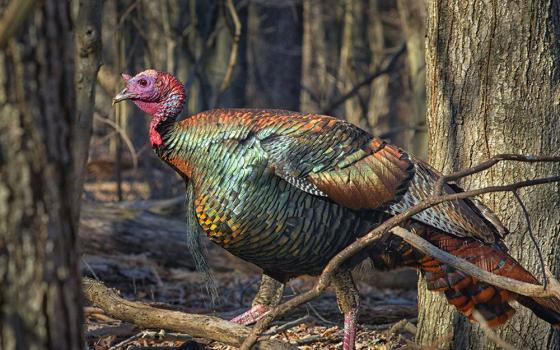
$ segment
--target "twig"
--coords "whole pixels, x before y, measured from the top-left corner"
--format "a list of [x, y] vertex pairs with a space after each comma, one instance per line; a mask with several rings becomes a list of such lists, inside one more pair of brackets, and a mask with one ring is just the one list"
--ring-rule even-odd
[[262, 335], [264, 336], [269, 336], [280, 333], [294, 327], [306, 322], [312, 318], [308, 315], [306, 315], [302, 317], [297, 319], [283, 324], [274, 329], [272, 329], [267, 332]]
[[398, 323], [406, 320], [410, 325], [415, 327], [413, 324], [417, 322], [417, 318], [410, 318], [408, 319], [404, 319], [396, 323], [378, 324], [372, 324], [368, 325], [368, 324], [361, 325], [361, 327], [368, 330], [381, 331], [388, 330], [390, 329]]
[[[332, 275], [343, 262], [363, 249], [375, 242], [377, 238], [413, 216], [426, 209], [446, 201], [458, 200], [476, 196], [484, 193], [513, 191], [523, 187], [556, 182], [560, 181], [560, 175], [538, 179], [522, 181], [507, 185], [487, 187], [470, 191], [441, 195], [433, 195], [418, 204], [387, 220], [369, 233], [352, 243], [332, 258], [324, 269], [317, 282], [312, 289], [277, 306], [257, 322], [252, 331], [250, 336], [245, 339], [240, 349], [249, 350], [258, 338], [258, 334], [262, 333], [268, 326], [271, 321], [296, 307], [317, 297], [329, 286]], [[435, 257], [436, 252], [441, 261], [445, 262], [461, 270], [468, 271], [476, 278], [522, 295], [536, 297], [560, 296], [560, 289], [556, 280], [552, 278], [549, 288], [544, 290], [543, 286], [517, 281], [503, 276], [498, 276], [483, 270], [464, 260], [453, 256], [437, 248], [422, 238], [405, 230], [394, 232], [420, 250], [424, 249], [427, 254]], [[491, 163], [496, 164], [500, 159], [494, 161], [494, 158], [476, 167], [476, 172], [468, 169], [447, 176], [448, 179], [457, 179], [491, 167], [484, 164]], [[508, 158], [519, 157], [520, 161], [557, 161], [558, 157], [529, 157], [513, 155], [507, 155]]]
[[108, 349], [111, 350], [118, 350], [125, 345], [135, 340], [142, 338], [143, 332], [140, 332], [118, 343], [110, 348]]
[[478, 280], [485, 282], [503, 289], [509, 290], [515, 293], [527, 296], [536, 297], [546, 297], [551, 296], [560, 297], [560, 290], [553, 288], [545, 288], [541, 285], [528, 283], [497, 275], [482, 269], [471, 263], [439, 249], [416, 234], [399, 227], [394, 227], [392, 233], [402, 238], [414, 247], [423, 253], [428, 255], [442, 262], [467, 273]]
[[405, 318], [395, 323], [388, 329], [388, 333], [393, 334], [398, 332], [402, 330], [404, 330], [412, 334], [413, 335], [415, 335], [417, 331], [417, 328]]
[[40, 2], [36, 0], [12, 0], [4, 9], [4, 14], [0, 19], [0, 50], [4, 48], [11, 37], [19, 30], [21, 26], [25, 24], [28, 16]]
[[97, 114], [94, 114], [94, 119], [100, 122], [108, 125], [114, 129], [120, 136], [125, 143], [131, 155], [132, 160], [134, 169], [137, 169], [138, 163], [138, 155], [132, 142], [124, 130], [118, 125], [113, 121], [107, 118], [103, 118]]
[[474, 309], [472, 314], [474, 318], [480, 325], [480, 327], [483, 331], [487, 338], [494, 342], [497, 346], [505, 350], [516, 350], [518, 349], [499, 337], [488, 325], [484, 317], [480, 313], [480, 312]]
[[82, 263], [86, 266], [88, 270], [97, 281], [99, 281], [99, 279], [95, 272], [89, 263], [85, 260], [83, 256], [81, 258]]
[[545, 265], [544, 260], [541, 249], [536, 239], [532, 230], [530, 218], [528, 211], [524, 203], [521, 199], [517, 191], [513, 191], [513, 194], [522, 209], [526, 222], [527, 226], [527, 230], [532, 241], [537, 251], [539, 257], [541, 270], [543, 278], [543, 285], [545, 289], [547, 287], [548, 279], [545, 272]]
[[373, 73], [368, 76], [364, 79], [356, 84], [352, 89], [329, 104], [324, 110], [323, 114], [331, 114], [331, 112], [347, 100], [352, 97], [363, 87], [370, 84], [377, 78], [392, 71], [396, 65], [400, 57], [406, 50], [406, 45], [402, 44], [399, 49], [395, 53], [391, 55], [387, 64], [382, 68], [378, 69]]
[[[310, 309], [320, 321], [328, 325], [335, 325], [336, 323], [328, 320], [319, 313], [317, 309], [313, 306], [311, 302], [305, 304], [306, 308], [308, 309], [307, 311], [308, 313]], [[301, 292], [292, 285], [290, 287], [294, 295], [300, 294]]]
[[560, 162], [560, 156], [527, 156], [516, 154], [499, 154], [475, 166], [446, 175], [441, 176], [434, 187], [435, 195], [439, 195], [442, 193], [443, 185], [448, 182], [457, 180], [464, 177], [483, 171], [493, 166], [502, 161], [512, 161], [527, 162], [531, 163], [536, 162]]

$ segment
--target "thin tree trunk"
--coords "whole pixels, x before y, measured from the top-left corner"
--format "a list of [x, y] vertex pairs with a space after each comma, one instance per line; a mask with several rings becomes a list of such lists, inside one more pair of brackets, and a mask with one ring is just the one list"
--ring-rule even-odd
[[406, 41], [407, 53], [407, 61], [409, 84], [411, 92], [410, 100], [411, 108], [411, 114], [409, 122], [414, 128], [407, 133], [410, 135], [410, 145], [413, 153], [423, 159], [427, 159], [427, 152], [428, 148], [427, 144], [428, 138], [427, 133], [416, 128], [425, 125], [426, 101], [426, 89], [425, 52], [425, 23], [426, 17], [425, 4], [425, 0], [398, 0], [397, 2], [401, 23]]
[[[41, 7], [31, 14], [19, 34], [8, 42], [6, 51], [0, 51], [0, 143], [0, 346], [4, 350], [21, 349], [81, 349], [83, 345], [81, 334], [82, 320], [80, 285], [76, 254], [76, 229], [71, 219], [76, 209], [73, 205], [73, 188], [71, 138], [76, 117], [74, 73], [74, 47], [71, 32], [69, 1], [44, 0]], [[4, 7], [8, 1], [0, 1], [0, 7]]]
[[329, 24], [329, 20], [324, 13], [324, 8], [333, 5], [324, 1], [303, 0], [303, 30], [302, 63], [301, 90], [300, 107], [303, 112], [312, 113], [317, 113], [323, 110], [323, 105], [326, 105], [326, 100], [332, 81], [329, 77], [329, 70], [333, 57], [330, 57], [329, 45], [336, 47], [337, 42], [336, 38], [331, 38], [327, 41], [329, 31], [333, 26]]
[[[351, 90], [368, 71], [370, 58], [367, 42], [367, 2], [364, 0], [344, 0], [344, 22], [338, 75], [339, 85], [339, 89], [343, 93]], [[350, 122], [361, 127], [366, 130], [368, 129], [367, 112], [367, 103], [369, 95], [367, 89], [363, 89], [353, 97], [345, 101], [344, 106], [344, 117]]]
[[[560, 111], [558, 102], [559, 16], [558, 3], [550, 0], [508, 2], [507, 6], [495, 1], [428, 1], [427, 48], [427, 111], [430, 134], [429, 161], [439, 169], [448, 172], [470, 166], [497, 153], [557, 154], [559, 149]], [[451, 347], [457, 349], [495, 348], [476, 325], [472, 325], [444, 302], [442, 297], [425, 289], [421, 282], [419, 300], [419, 332], [416, 339], [422, 344], [431, 344], [451, 333]], [[560, 191], [557, 184], [527, 189], [519, 193], [529, 212], [532, 228], [543, 251], [545, 262], [557, 275], [560, 261]], [[507, 193], [484, 196], [483, 201], [496, 211], [512, 232], [506, 241], [512, 255], [531, 271], [540, 276], [539, 259], [529, 237], [522, 212], [512, 195]], [[501, 338], [521, 349], [560, 349], [560, 335], [548, 325], [521, 307], [515, 317], [497, 331]], [[466, 188], [502, 183], [560, 173], [560, 166], [551, 164], [536, 166], [505, 163], [461, 183]]]
[[[367, 115], [368, 123], [374, 134], [391, 129], [394, 124], [390, 117], [391, 101], [389, 88], [390, 76], [388, 73], [372, 81]], [[384, 30], [382, 22], [382, 14], [380, 11], [380, 0], [369, 0], [369, 15], [370, 19], [369, 26], [370, 49], [372, 53], [371, 60], [372, 71], [379, 66], [383, 59], [385, 46], [385, 39]]]
[[297, 110], [300, 104], [301, 55], [302, 37], [302, 7], [297, 1], [289, 0], [270, 2], [250, 2], [249, 9], [247, 55], [249, 66], [248, 97], [249, 107], [274, 108]]
[[97, 73], [101, 63], [101, 22], [102, 0], [77, 0], [78, 10], [75, 33], [76, 49], [76, 103], [78, 107], [76, 111], [76, 121], [74, 125], [72, 146], [74, 161], [74, 169], [73, 174], [75, 187], [72, 192], [74, 195], [73, 206], [77, 209], [73, 212], [78, 216], [73, 218], [75, 226], [79, 222], [79, 217], [84, 175], [89, 152], [89, 146], [91, 137]]

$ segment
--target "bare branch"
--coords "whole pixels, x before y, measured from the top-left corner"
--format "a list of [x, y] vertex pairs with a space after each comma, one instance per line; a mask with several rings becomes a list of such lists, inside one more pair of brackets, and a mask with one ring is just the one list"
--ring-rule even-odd
[[382, 68], [377, 69], [377, 70], [355, 85], [352, 89], [329, 104], [324, 110], [323, 114], [331, 114], [331, 112], [347, 100], [352, 97], [363, 87], [370, 84], [378, 77], [391, 72], [394, 68], [400, 57], [406, 50], [406, 45], [402, 44], [400, 48], [394, 53], [390, 57], [386, 65]]
[[527, 209], [524, 203], [519, 195], [517, 191], [512, 191], [514, 196], [521, 208], [523, 212], [526, 221], [527, 227], [527, 231], [537, 251], [539, 257], [542, 275], [543, 275], [543, 285], [546, 289], [548, 281], [546, 274], [545, 264], [541, 248], [540, 247], [532, 230], [530, 217]]
[[0, 20], [0, 49], [3, 49], [6, 45], [8, 41], [19, 29], [27, 21], [25, 21], [28, 16], [40, 2], [36, 0], [12, 0], [4, 10], [4, 14]]
[[[87, 299], [104, 310], [111, 316], [121, 320], [129, 322], [143, 328], [153, 328], [188, 334], [194, 337], [200, 337], [218, 341], [234, 346], [239, 346], [249, 333], [249, 328], [211, 316], [198, 315], [175, 311], [155, 308], [144, 303], [126, 300], [119, 296], [116, 291], [108, 288], [102, 283], [85, 277], [83, 283], [84, 294]], [[260, 343], [263, 349], [267, 348], [284, 349], [295, 349], [291, 345], [277, 341], [265, 340]]]
[[97, 114], [94, 114], [94, 119], [100, 122], [108, 125], [114, 129], [121, 137], [130, 152], [133, 164], [133, 168], [137, 170], [138, 164], [138, 153], [135, 148], [132, 142], [126, 133], [127, 132], [113, 121], [108, 118], [104, 118]]
[[516, 154], [499, 154], [475, 166], [458, 171], [451, 174], [440, 177], [436, 183], [435, 188], [435, 195], [439, 195], [442, 193], [443, 185], [451, 181], [455, 181], [459, 179], [485, 170], [493, 166], [502, 161], [507, 161], [505, 160], [513, 161], [534, 163], [535, 162], [560, 162], [560, 156], [527, 156]]
[[482, 269], [471, 263], [446, 252], [438, 248], [418, 235], [399, 227], [394, 227], [391, 232], [405, 240], [414, 247], [423, 253], [464, 272], [477, 279], [503, 289], [509, 290], [518, 294], [535, 297], [541, 297], [554, 296], [560, 298], [560, 289], [554, 288], [545, 288], [541, 285], [532, 284], [497, 275]]

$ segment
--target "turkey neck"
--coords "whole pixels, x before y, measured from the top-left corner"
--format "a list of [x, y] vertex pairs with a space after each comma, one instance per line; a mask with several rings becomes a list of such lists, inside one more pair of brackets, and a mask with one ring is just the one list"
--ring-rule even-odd
[[185, 155], [185, 145], [178, 145], [177, 139], [184, 135], [186, 131], [176, 120], [183, 107], [185, 96], [181, 91], [172, 91], [165, 100], [157, 105], [150, 121], [149, 132], [150, 143], [158, 156], [180, 174], [184, 177], [191, 177], [191, 169], [182, 160]]
[[136, 101], [135, 102], [143, 111], [152, 111], [152, 118], [150, 122], [149, 131], [150, 142], [156, 151], [163, 145], [164, 136], [170, 131], [178, 115], [182, 110], [185, 98], [184, 93], [179, 89], [172, 89], [169, 93], [165, 100], [156, 104], [152, 102]]

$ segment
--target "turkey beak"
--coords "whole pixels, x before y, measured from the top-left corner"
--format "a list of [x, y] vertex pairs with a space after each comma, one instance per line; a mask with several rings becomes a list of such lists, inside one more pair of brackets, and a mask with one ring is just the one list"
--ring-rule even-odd
[[117, 103], [122, 101], [125, 100], [129, 99], [133, 97], [132, 94], [128, 92], [127, 88], [125, 88], [120, 92], [113, 98], [112, 103], [113, 106]]

